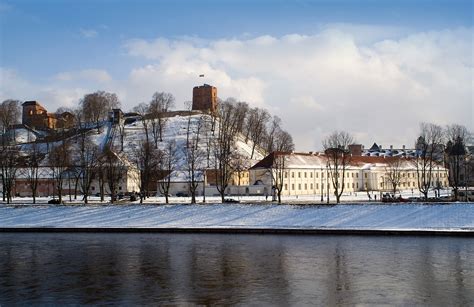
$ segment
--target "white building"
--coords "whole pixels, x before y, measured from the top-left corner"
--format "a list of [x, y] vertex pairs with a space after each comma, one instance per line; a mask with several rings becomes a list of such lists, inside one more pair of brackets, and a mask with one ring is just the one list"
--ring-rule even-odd
[[[321, 195], [325, 196], [334, 194], [330, 171], [327, 166], [327, 158], [322, 154], [273, 152], [250, 169], [250, 185], [262, 185], [270, 190], [275, 184], [275, 180], [277, 169], [276, 160], [279, 156], [285, 158], [283, 173], [282, 195]], [[351, 156], [350, 161], [343, 174], [339, 174], [344, 177], [344, 193], [354, 193], [362, 191], [390, 191], [392, 188], [388, 173], [390, 169], [390, 161], [401, 158], [401, 163], [399, 169], [401, 178], [398, 190], [416, 190], [418, 186], [418, 181], [416, 165], [416, 159], [397, 157]], [[432, 187], [448, 187], [447, 169], [441, 165], [436, 164], [432, 176]]]

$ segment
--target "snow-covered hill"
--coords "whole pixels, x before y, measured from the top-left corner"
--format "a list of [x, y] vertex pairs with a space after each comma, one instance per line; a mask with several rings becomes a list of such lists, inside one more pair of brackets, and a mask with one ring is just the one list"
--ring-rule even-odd
[[[163, 133], [163, 141], [158, 143], [158, 148], [164, 149], [169, 142], [175, 141], [177, 146], [178, 163], [177, 170], [185, 170], [185, 165], [184, 151], [186, 144], [188, 125], [190, 122], [190, 131], [194, 133], [198, 130], [198, 122], [203, 120], [209, 124], [212, 118], [208, 115], [203, 115], [182, 116], [178, 115], [168, 118]], [[131, 159], [134, 155], [140, 143], [146, 139], [146, 133], [140, 120], [125, 125], [124, 150], [125, 154]], [[264, 158], [260, 150], [255, 150], [252, 161], [250, 160], [252, 149], [252, 142], [245, 143], [243, 136], [239, 136], [236, 145], [237, 152], [248, 161], [249, 166]], [[216, 137], [211, 130], [211, 124], [201, 126], [199, 140], [199, 147], [202, 152], [206, 152], [207, 147], [210, 139]], [[120, 135], [117, 130], [113, 134], [113, 139], [112, 143], [115, 150], [121, 150], [121, 144]], [[211, 152], [209, 165], [212, 169], [214, 162]], [[149, 140], [153, 141], [152, 133], [149, 130]], [[207, 158], [202, 161], [207, 167]], [[101, 142], [97, 139], [97, 143]]]
[[[197, 128], [199, 120], [209, 123], [213, 120], [210, 115], [203, 114], [185, 115], [177, 114], [166, 119], [166, 124], [163, 131], [163, 141], [158, 143], [158, 148], [164, 150], [169, 142], [176, 141], [177, 166], [174, 174], [177, 176], [181, 173], [185, 173], [186, 168], [185, 151], [188, 127], [188, 122], [190, 125], [191, 137], [196, 135]], [[131, 117], [124, 126], [123, 155], [133, 162], [138, 147], [146, 138], [145, 130], [142, 123], [139, 118]], [[118, 153], [122, 152], [121, 139], [118, 126], [108, 122], [103, 122], [100, 129], [93, 128], [88, 131], [88, 138], [98, 146], [102, 150], [109, 145]], [[47, 136], [47, 134], [41, 135], [37, 132], [23, 128], [15, 129], [15, 136], [18, 144], [20, 144], [24, 153], [31, 149], [32, 143], [36, 140], [38, 141], [37, 145], [41, 151], [47, 153], [47, 149], [59, 145], [62, 141], [58, 141], [42, 142], [37, 136]], [[257, 147], [253, 155], [253, 159], [250, 159], [253, 145], [251, 141], [245, 142], [244, 137], [240, 134], [235, 144], [237, 151], [249, 168], [263, 158], [262, 150]], [[210, 140], [216, 137], [211, 130], [211, 124], [201, 126], [199, 138], [199, 147], [202, 152], [205, 152]], [[78, 135], [69, 137], [71, 149], [71, 154], [76, 157], [79, 152], [79, 148]], [[195, 169], [213, 168], [214, 164], [213, 156], [211, 151], [208, 162], [207, 157], [201, 160], [201, 165]], [[149, 141], [153, 142], [151, 127], [149, 127]], [[47, 166], [48, 160], [44, 159], [42, 164]], [[220, 123], [217, 121], [216, 126]]]

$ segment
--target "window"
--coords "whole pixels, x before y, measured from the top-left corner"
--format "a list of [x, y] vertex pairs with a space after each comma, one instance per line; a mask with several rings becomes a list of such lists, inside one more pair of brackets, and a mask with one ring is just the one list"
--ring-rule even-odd
[[311, 182], [310, 186], [310, 189], [313, 190], [313, 184]]
[[352, 183], [352, 189], [354, 189], [354, 183]]
[[358, 173], [356, 173], [356, 178], [359, 178]]
[[294, 178], [294, 172], [291, 172], [291, 177]]
[[350, 173], [352, 174], [352, 178], [354, 178], [354, 173]]
[[287, 172], [284, 172], [284, 178], [287, 178]]
[[356, 188], [358, 189], [359, 188], [358, 181], [356, 184]]
[[367, 178], [367, 173], [366, 174], [365, 172], [364, 177]]
[[304, 172], [304, 178], [307, 178], [307, 174], [308, 173]]
[[307, 184], [305, 182], [304, 188], [305, 186], [305, 190], [307, 190]]
[[119, 186], [119, 190], [122, 190], [122, 188], [123, 187]]
[[313, 178], [313, 174], [314, 173], [310, 172], [310, 178]]
[[301, 184], [298, 184], [298, 190], [301, 190]]
[[295, 190], [294, 184], [292, 184], [292, 190]]
[[320, 184], [316, 183], [316, 189], [319, 190], [319, 185]]
[[284, 184], [284, 190], [287, 190], [288, 189], [287, 184]]
[[318, 173], [317, 174], [316, 172], [315, 177], [318, 178]]
[[298, 178], [301, 178], [301, 172], [298, 172]]
[[95, 190], [95, 186], [92, 186], [91, 189], [93, 192]]

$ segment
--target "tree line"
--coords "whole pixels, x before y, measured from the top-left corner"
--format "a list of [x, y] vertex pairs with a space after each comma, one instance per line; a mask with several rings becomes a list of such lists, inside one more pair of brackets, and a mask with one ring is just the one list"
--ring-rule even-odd
[[[417, 178], [417, 188], [427, 201], [430, 189], [439, 188], [439, 181], [435, 181], [434, 173], [439, 163], [448, 169], [448, 181], [454, 192], [454, 200], [458, 201], [458, 192], [461, 185], [466, 186], [474, 171], [471, 153], [467, 150], [467, 145], [471, 143], [473, 135], [464, 125], [452, 124], [445, 127], [432, 123], [421, 123], [418, 135], [414, 143], [416, 154], [412, 161], [415, 165]], [[335, 131], [323, 140], [323, 146], [327, 162], [327, 167], [336, 199], [339, 204], [345, 186], [345, 172], [351, 161], [351, 154], [348, 146], [354, 143], [354, 137], [346, 131]], [[394, 195], [399, 187], [402, 179], [403, 165], [403, 159], [387, 159], [385, 173]]]

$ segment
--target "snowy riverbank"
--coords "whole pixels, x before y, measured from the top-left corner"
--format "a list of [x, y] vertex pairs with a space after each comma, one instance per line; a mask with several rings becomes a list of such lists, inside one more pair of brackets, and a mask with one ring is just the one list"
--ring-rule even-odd
[[474, 203], [452, 203], [448, 204], [373, 204], [311, 205], [242, 204], [156, 205], [105, 205], [73, 206], [8, 206], [4, 205], [0, 206], [0, 229], [22, 228], [76, 228], [157, 229], [285, 229], [363, 230], [396, 231], [474, 232]]

